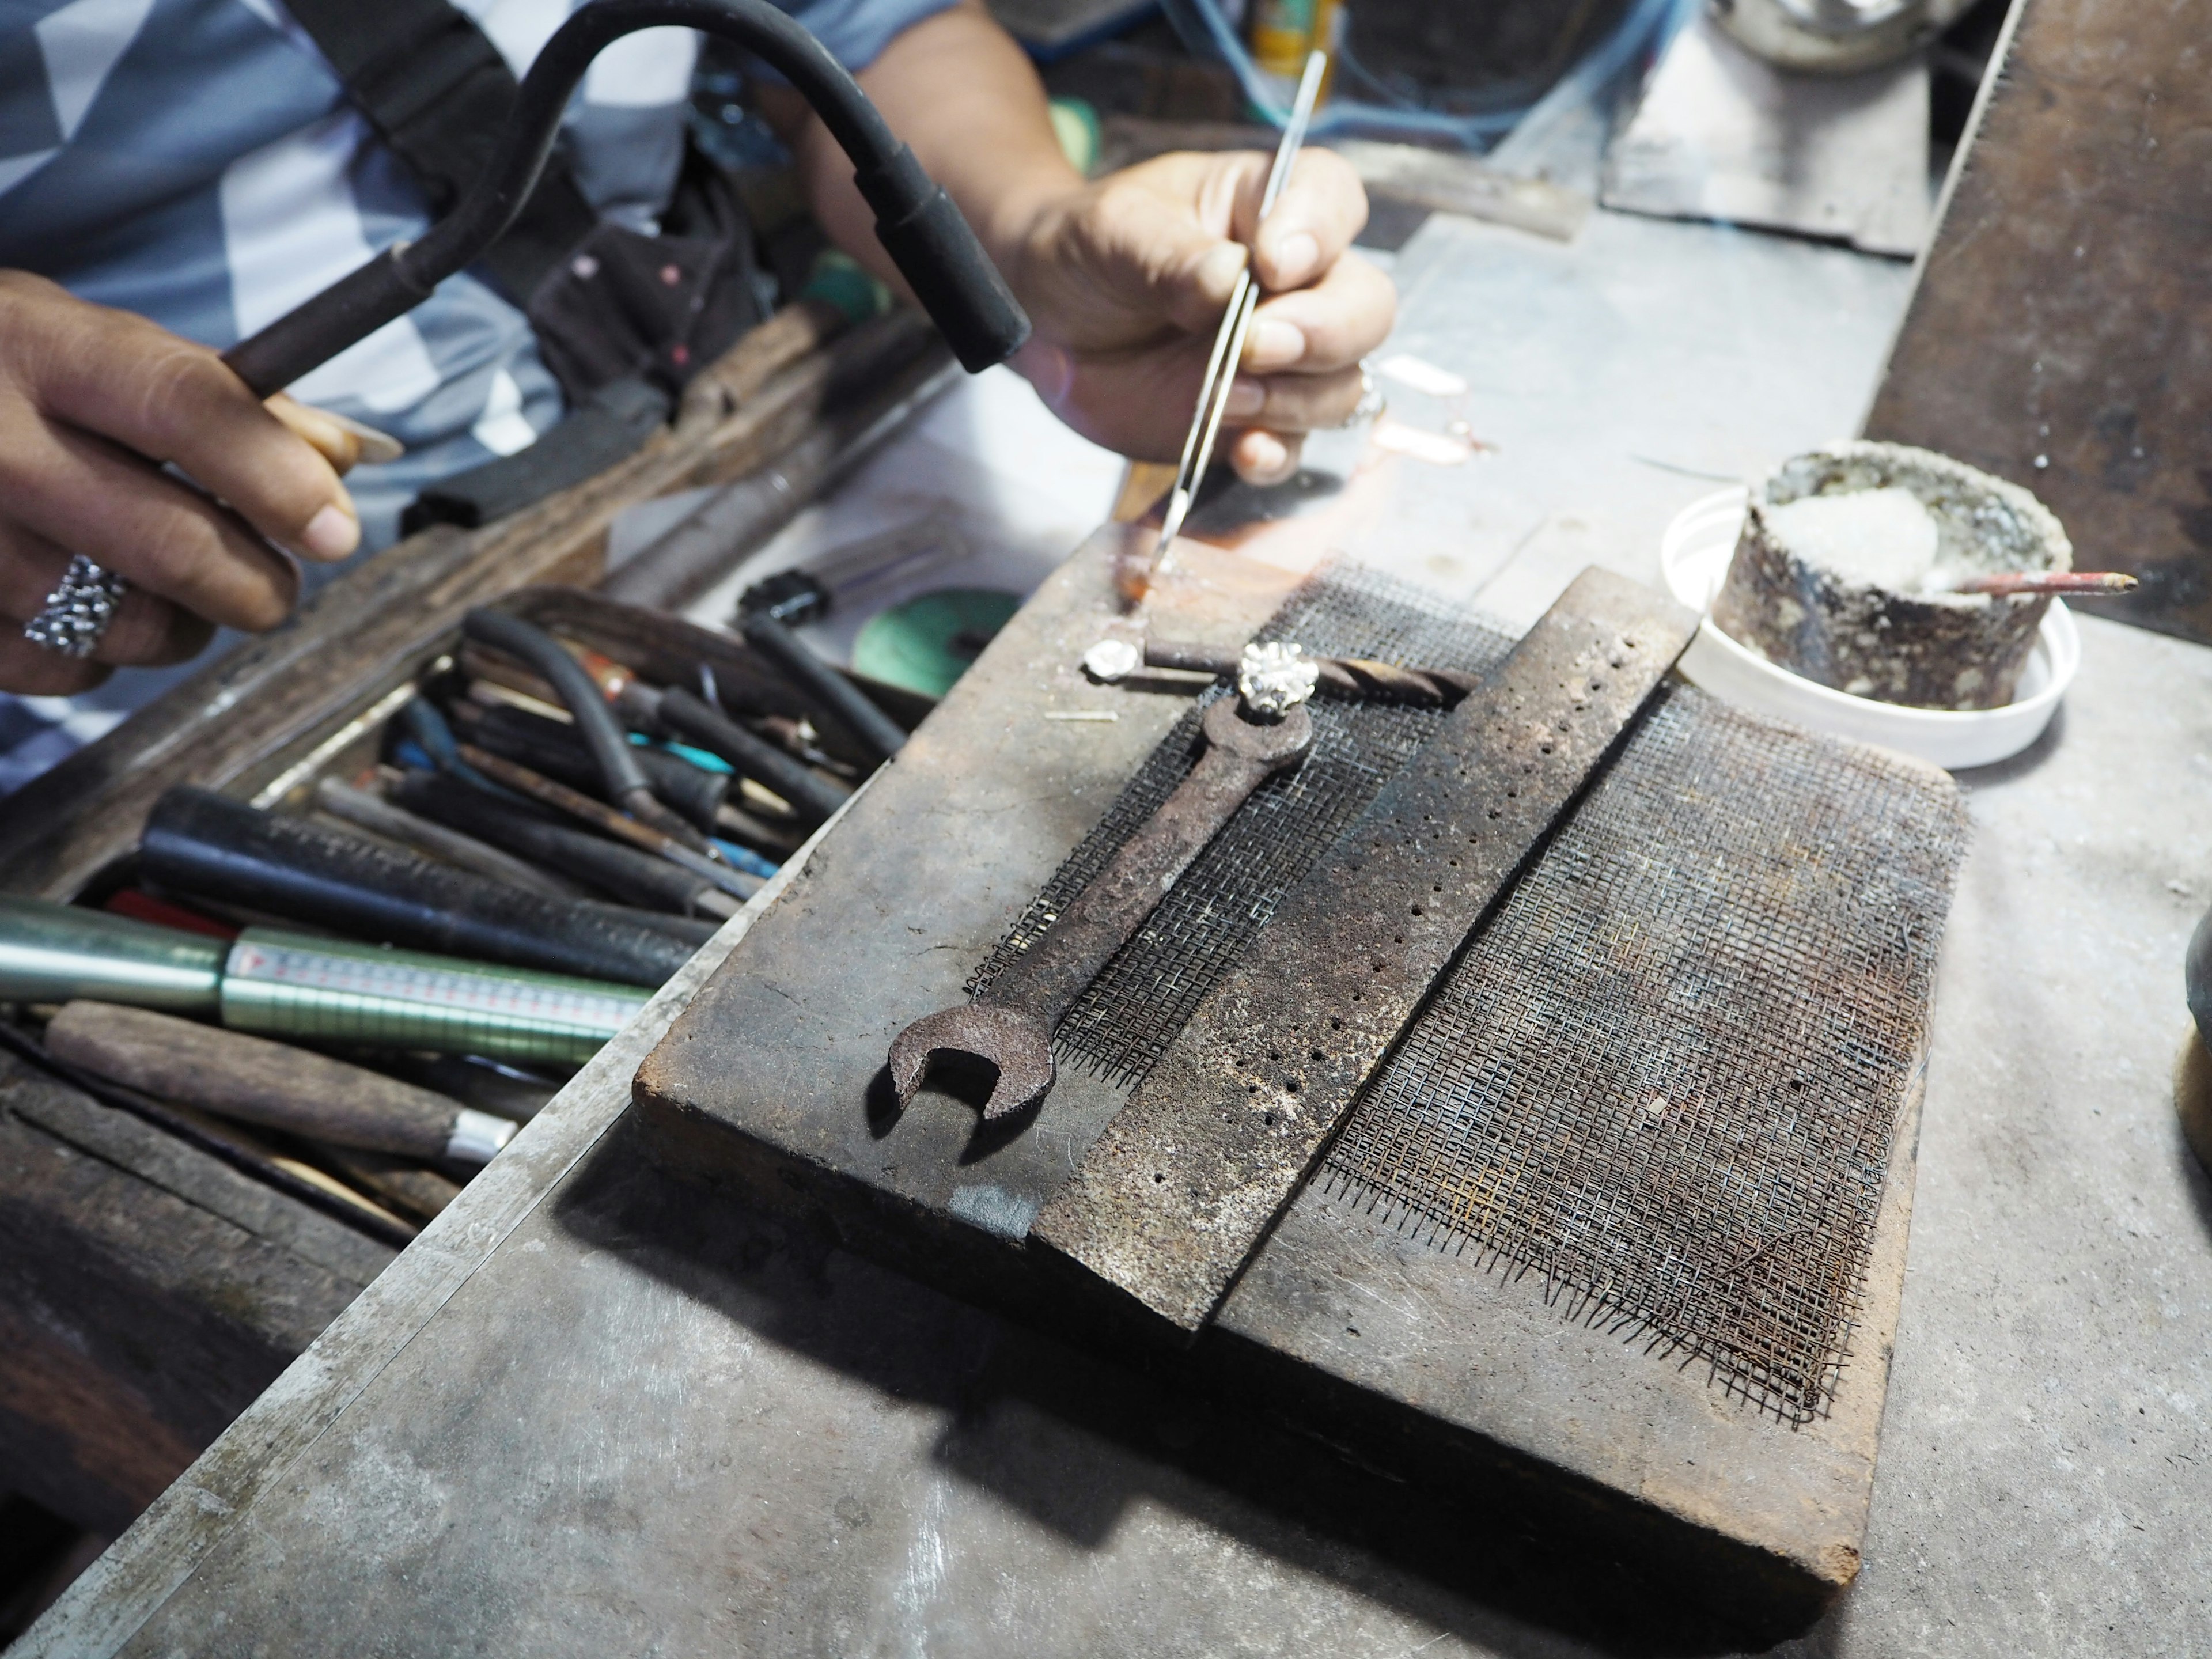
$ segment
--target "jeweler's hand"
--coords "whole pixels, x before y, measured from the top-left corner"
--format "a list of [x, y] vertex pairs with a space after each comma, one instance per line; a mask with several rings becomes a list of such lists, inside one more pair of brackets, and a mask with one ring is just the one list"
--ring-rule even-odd
[[[63, 696], [96, 685], [115, 665], [177, 662], [198, 652], [216, 624], [265, 631], [288, 616], [298, 591], [298, 568], [286, 550], [319, 562], [342, 559], [359, 545], [359, 520], [338, 474], [358, 456], [356, 439], [331, 417], [280, 397], [263, 404], [211, 352], [132, 314], [82, 302], [44, 278], [0, 270], [0, 691]], [[74, 659], [23, 640], [21, 625], [40, 612], [77, 553], [126, 578], [130, 586], [93, 658]], [[162, 471], [171, 463], [208, 494]]]
[[1255, 483], [1275, 482], [1295, 469], [1302, 433], [1342, 424], [1361, 399], [1360, 360], [1389, 334], [1396, 300], [1390, 279], [1349, 249], [1368, 212], [1364, 191], [1352, 167], [1328, 151], [1304, 151], [1263, 228], [1255, 225], [1271, 156], [1258, 154], [1169, 155], [1101, 179], [1044, 207], [1008, 257], [1009, 274], [1036, 328], [1017, 364], [1064, 421], [1100, 443], [1140, 459], [1174, 460], [1188, 431], [1209, 350], [1237, 277], [1249, 255], [1263, 292], [1227, 407], [1224, 450], [1239, 474]]
[[[1190, 423], [1211, 343], [1255, 233], [1271, 155], [1170, 154], [1087, 184], [1061, 154], [1035, 68], [977, 0], [964, 0], [902, 31], [858, 77], [888, 122], [951, 196], [1006, 276], [1036, 326], [1032, 343], [1015, 361], [1059, 415], [1093, 440], [1140, 459], [1174, 460]], [[1301, 433], [1340, 423], [1358, 405], [1359, 359], [1388, 335], [1396, 305], [1391, 282], [1347, 249], [1366, 218], [1365, 194], [1349, 165], [1318, 149], [1303, 154], [1251, 256], [1267, 298], [1258, 311], [1227, 418], [1226, 456], [1248, 479], [1273, 482], [1294, 469]], [[795, 149], [817, 219], [842, 248], [896, 288], [903, 283], [873, 235], [872, 214], [852, 184], [852, 167], [821, 122], [786, 88], [762, 90], [762, 107]]]

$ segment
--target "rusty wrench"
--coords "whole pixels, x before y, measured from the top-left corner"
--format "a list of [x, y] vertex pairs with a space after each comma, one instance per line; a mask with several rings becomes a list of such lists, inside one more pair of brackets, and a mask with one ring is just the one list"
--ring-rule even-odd
[[1097, 975], [1145, 922], [1167, 892], [1264, 779], [1301, 761], [1311, 746], [1314, 728], [1304, 701], [1312, 684], [1310, 659], [1303, 689], [1273, 722], [1246, 718], [1255, 700], [1250, 693], [1214, 702], [1203, 717], [1206, 747], [1188, 775], [1085, 888], [1041, 939], [966, 1003], [926, 1016], [904, 1027], [890, 1048], [890, 1074], [902, 1108], [912, 1099], [936, 1054], [961, 1054], [992, 1064], [999, 1073], [982, 1113], [986, 1122], [1001, 1119], [1041, 1102], [1054, 1083], [1052, 1032]]

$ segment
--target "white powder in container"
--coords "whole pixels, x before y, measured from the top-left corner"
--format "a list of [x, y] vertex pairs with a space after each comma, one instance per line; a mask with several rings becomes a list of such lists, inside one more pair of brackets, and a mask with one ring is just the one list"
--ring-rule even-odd
[[1911, 490], [1894, 486], [1863, 490], [1810, 495], [1763, 511], [1773, 538], [1801, 562], [1823, 568], [1849, 584], [1902, 593], [1923, 591], [1936, 560], [1939, 532], [1935, 517]]

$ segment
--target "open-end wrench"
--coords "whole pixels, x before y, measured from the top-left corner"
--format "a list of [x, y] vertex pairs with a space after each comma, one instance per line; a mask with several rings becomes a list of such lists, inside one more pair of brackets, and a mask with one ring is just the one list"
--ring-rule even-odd
[[1167, 892], [1263, 780], [1301, 761], [1312, 745], [1313, 722], [1304, 703], [1314, 684], [1310, 659], [1298, 659], [1295, 647], [1263, 661], [1297, 664], [1285, 691], [1283, 678], [1255, 680], [1255, 653], [1282, 647], [1249, 647], [1238, 696], [1212, 704], [1202, 720], [1206, 747], [1185, 780], [1081, 891], [1040, 940], [1004, 969], [968, 1003], [926, 1016], [905, 1027], [890, 1045], [890, 1068], [901, 1107], [911, 1101], [935, 1055], [967, 1055], [995, 1066], [998, 1075], [982, 1112], [985, 1121], [1001, 1119], [1041, 1102], [1055, 1080], [1050, 1040], [1054, 1028], [1104, 966], [1145, 922]]

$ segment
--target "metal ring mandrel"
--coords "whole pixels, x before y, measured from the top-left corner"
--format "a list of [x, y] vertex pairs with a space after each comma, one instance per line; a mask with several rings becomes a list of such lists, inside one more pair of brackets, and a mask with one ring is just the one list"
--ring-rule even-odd
[[125, 579], [81, 554], [73, 556], [60, 582], [47, 597], [40, 611], [22, 628], [22, 637], [36, 646], [71, 658], [87, 659], [94, 653], [118, 610], [128, 585]]
[[580, 1064], [588, 1060], [645, 1005], [652, 992], [636, 986], [335, 939], [249, 927], [231, 944], [69, 905], [0, 896], [0, 1000], [49, 1001], [88, 999], [192, 1013], [215, 1013], [231, 1029], [287, 1039], [342, 1042], [349, 1046], [469, 1054], [524, 1063]]

